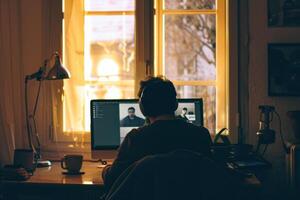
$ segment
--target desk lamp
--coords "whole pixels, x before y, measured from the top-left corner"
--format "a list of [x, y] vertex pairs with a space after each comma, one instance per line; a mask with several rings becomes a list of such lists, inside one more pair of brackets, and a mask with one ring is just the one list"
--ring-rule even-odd
[[[49, 161], [42, 161], [41, 158], [41, 152], [40, 147], [41, 147], [38, 133], [36, 123], [35, 117], [39, 98], [40, 94], [41, 85], [42, 81], [47, 80], [59, 80], [66, 79], [70, 78], [70, 74], [67, 69], [62, 66], [60, 58], [58, 53], [56, 52], [52, 54], [50, 58], [45, 60], [43, 66], [38, 69], [38, 71], [30, 75], [25, 76], [25, 111], [26, 119], [27, 133], [28, 141], [30, 149], [32, 149], [34, 153], [35, 160], [35, 164], [39, 167], [46, 167], [51, 166], [51, 162]], [[28, 103], [28, 81], [30, 80], [34, 80], [39, 81], [39, 84], [38, 89], [32, 114], [29, 114]], [[51, 69], [49, 71], [47, 75], [46, 76], [47, 67], [49, 63], [54, 56], [55, 62], [55, 63]], [[34, 146], [32, 136], [33, 138], [33, 133], [34, 133], [37, 146]]]

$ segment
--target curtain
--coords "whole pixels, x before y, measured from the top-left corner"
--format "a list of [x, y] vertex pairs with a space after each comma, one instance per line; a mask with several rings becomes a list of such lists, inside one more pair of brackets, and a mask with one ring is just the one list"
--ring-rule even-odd
[[24, 102], [22, 97], [24, 96], [23, 89], [23, 80], [24, 76], [20, 60], [21, 60], [20, 49], [20, 1], [16, 0], [0, 0], [0, 66], [0, 90], [1, 94], [0, 103], [0, 164], [8, 164], [12, 162], [13, 156], [13, 152], [16, 147], [20, 148], [25, 147], [27, 143], [26, 130], [24, 118], [24, 111], [23, 106]]
[[[52, 53], [56, 51], [61, 52], [61, 36], [62, 30], [61, 23], [62, 19], [61, 10], [62, 0], [34, 0], [30, 1], [10, 0], [0, 0], [0, 90], [1, 94], [0, 103], [0, 164], [11, 164], [13, 160], [13, 152], [15, 148], [29, 148], [26, 129], [25, 116], [24, 89], [24, 76], [33, 73], [43, 64], [44, 59], [49, 58]], [[41, 138], [42, 145], [49, 141], [51, 127], [59, 127], [60, 123], [56, 120], [56, 116], [62, 114], [62, 110], [54, 109], [58, 107], [58, 100], [57, 95], [61, 94], [63, 81], [43, 81], [41, 91], [36, 118], [38, 127], [37, 128]], [[29, 113], [32, 113], [32, 109], [34, 102], [38, 84], [37, 81], [31, 81], [28, 85], [29, 109]], [[54, 63], [50, 63], [50, 67]]]
[[85, 131], [85, 110], [84, 106], [86, 99], [85, 91], [83, 74], [84, 74], [84, 31], [83, 29], [84, 25], [84, 4], [83, 0], [66, 0], [64, 13], [65, 25], [64, 35], [65, 40], [64, 55], [64, 63], [68, 68], [71, 74], [71, 79], [64, 81], [64, 116], [63, 118], [65, 127], [65, 131], [72, 133], [75, 131]]
[[[42, 155], [44, 158], [44, 152], [51, 152], [50, 157], [59, 158], [63, 156], [59, 151], [55, 142], [58, 134], [62, 133], [62, 118], [63, 112], [62, 108], [63, 92], [64, 80], [56, 80], [54, 81], [44, 81], [39, 104], [39, 109], [37, 119], [39, 125]], [[58, 52], [61, 58], [63, 57], [62, 50], [62, 22], [63, 18], [62, 11], [62, 0], [43, 0], [41, 5], [43, 22], [42, 30], [42, 51], [44, 59], [51, 58], [48, 67], [48, 72], [54, 64], [53, 53]]]
[[[82, 133], [89, 131], [89, 120], [84, 117], [89, 116], [90, 109], [88, 108], [90, 99], [103, 98], [108, 98], [105, 94], [109, 89], [111, 92], [114, 85], [105, 85], [97, 86], [91, 82], [88, 82], [85, 76], [89, 73], [86, 66], [92, 65], [89, 60], [84, 58], [84, 54], [88, 55], [90, 51], [101, 51], [99, 46], [111, 54], [116, 51], [116, 47], [114, 48], [108, 47], [110, 44], [99, 44], [94, 50], [90, 50], [88, 42], [85, 44], [84, 37], [93, 37], [89, 31], [85, 31], [84, 27], [91, 29], [88, 19], [85, 22], [84, 0], [64, 0], [64, 35], [63, 62], [69, 70], [71, 74], [71, 79], [63, 81], [63, 103], [57, 103], [62, 107], [53, 106], [53, 124], [55, 124], [53, 132], [54, 140], [60, 142], [82, 140], [85, 138]], [[135, 89], [134, 95], [138, 89], [140, 80], [144, 79], [146, 72], [146, 62], [148, 62], [149, 69], [147, 70], [149, 74], [153, 74], [153, 57], [154, 52], [153, 35], [154, 17], [152, 12], [153, 8], [153, 0], [140, 0], [135, 2], [135, 9], [136, 13], [135, 18], [135, 27], [136, 31], [135, 44], [135, 63], [136, 61], [134, 85]], [[131, 96], [130, 92], [125, 94], [127, 98]], [[110, 45], [118, 43], [112, 40]], [[58, 114], [63, 112], [63, 116]], [[121, 89], [126, 91], [126, 88]]]
[[[89, 27], [89, 20], [85, 21], [84, 0], [64, 0], [64, 25], [63, 36], [65, 40], [63, 50], [63, 64], [67, 67], [71, 74], [71, 79], [63, 80], [63, 85], [51, 86], [52, 110], [52, 136], [54, 141], [59, 142], [83, 142], [88, 139], [89, 135], [81, 133], [89, 132], [89, 119], [84, 118], [89, 115], [89, 100], [101, 97], [106, 97], [105, 93], [111, 85], [107, 85], [96, 86], [92, 81], [88, 82], [84, 75], [88, 74], [84, 66], [89, 66], [88, 59], [84, 60], [84, 53], [88, 56], [90, 50], [88, 42], [85, 45], [84, 40], [86, 36], [91, 37], [89, 31], [85, 31], [84, 26]], [[153, 5], [153, 1], [139, 0], [136, 3], [135, 30], [140, 30], [136, 36], [135, 41], [135, 52], [136, 68], [134, 73], [136, 74], [133, 86], [135, 85], [137, 91], [140, 80], [144, 79], [146, 72], [146, 60], [152, 68], [148, 71], [153, 74], [153, 18], [153, 13], [151, 12]], [[102, 45], [98, 45], [105, 48], [109, 45]], [[108, 48], [106, 51], [111, 53], [112, 50]], [[131, 94], [129, 93], [125, 95], [128, 98]], [[113, 45], [117, 41], [111, 41]], [[95, 51], [100, 49], [93, 48]], [[61, 88], [60, 92], [56, 92]]]

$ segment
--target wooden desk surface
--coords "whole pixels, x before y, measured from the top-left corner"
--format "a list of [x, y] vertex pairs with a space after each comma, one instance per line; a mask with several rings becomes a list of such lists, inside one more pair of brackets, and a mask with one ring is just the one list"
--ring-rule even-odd
[[[66, 171], [62, 169], [59, 162], [52, 162], [52, 167], [37, 168], [33, 175], [28, 180], [24, 181], [6, 181], [6, 182], [22, 184], [22, 183], [27, 184], [47, 184], [70, 185], [93, 185], [103, 187], [103, 182], [101, 174], [104, 166], [99, 168], [100, 163], [90, 162], [83, 162], [83, 165], [81, 171], [86, 172], [81, 175], [65, 175], [61, 173]], [[244, 184], [256, 187], [261, 187], [261, 182], [257, 179], [255, 175], [244, 179]]]
[[[49, 200], [54, 198], [58, 200], [63, 199], [98, 199], [102, 195], [104, 191], [104, 187], [103, 182], [101, 175], [103, 168], [99, 168], [99, 163], [88, 162], [84, 162], [81, 170], [86, 173], [82, 175], [65, 175], [61, 173], [65, 170], [62, 170], [59, 162], [53, 162], [51, 167], [45, 168], [37, 168], [33, 176], [26, 181], [6, 181], [2, 182], [3, 190], [5, 199], [20, 199], [29, 198], [38, 199]], [[244, 179], [244, 184], [248, 187], [250, 192], [253, 188], [253, 192], [254, 191], [261, 187], [260, 181], [254, 176]]]
[[52, 166], [51, 167], [41, 168], [37, 168], [32, 177], [23, 183], [45, 184], [58, 184], [79, 185], [92, 185], [103, 186], [103, 181], [101, 176], [102, 170], [104, 168], [99, 168], [99, 163], [87, 162], [83, 162], [83, 165], [81, 171], [85, 172], [85, 174], [79, 175], [66, 175], [62, 174], [62, 172], [66, 171], [62, 169], [59, 162], [52, 162]]
[[52, 199], [61, 200], [70, 199], [74, 200], [79, 199], [99, 199], [100, 196], [103, 195], [104, 189], [103, 181], [101, 175], [103, 168], [98, 168], [99, 163], [88, 162], [84, 162], [81, 170], [86, 173], [82, 175], [66, 175], [62, 174], [63, 170], [60, 166], [60, 162], [52, 162], [52, 166], [44, 168], [37, 168], [33, 175], [28, 180], [24, 181], [4, 181], [0, 182], [0, 198], [1, 196], [1, 187], [4, 199], [14, 199], [18, 200], [25, 199], [39, 199], [48, 200]]
[[52, 162], [52, 166], [48, 167], [41, 168], [37, 168], [32, 176], [28, 180], [24, 181], [2, 181], [6, 185], [31, 185], [48, 186], [50, 185], [55, 186], [55, 185], [59, 187], [63, 186], [96, 187], [100, 188], [104, 186], [101, 174], [104, 166], [99, 168], [100, 164], [93, 162], [83, 162], [82, 166], [81, 171], [86, 173], [79, 175], [66, 175], [61, 172], [66, 172], [61, 167], [59, 162]]

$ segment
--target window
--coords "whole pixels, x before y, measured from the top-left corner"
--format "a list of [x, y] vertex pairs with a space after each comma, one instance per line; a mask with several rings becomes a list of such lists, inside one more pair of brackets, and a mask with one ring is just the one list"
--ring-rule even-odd
[[64, 134], [89, 132], [90, 126], [90, 112], [89, 103], [91, 99], [104, 98], [108, 99], [127, 98], [134, 98], [135, 60], [135, 30], [135, 18], [134, 14], [135, 5], [133, 0], [125, 0], [121, 1], [105, 0], [98, 1], [90, 0], [79, 1], [65, 0], [64, 3], [65, 20], [64, 25], [64, 52], [65, 63], [70, 69], [72, 76], [70, 80], [64, 81], [65, 91], [63, 114], [63, 130]]
[[[70, 0], [64, 0], [64, 16], [63, 53], [64, 63], [69, 69], [72, 76], [70, 80], [64, 81], [63, 120], [62, 132], [66, 137], [72, 136], [74, 140], [75, 134], [89, 132], [90, 112], [89, 103], [90, 99], [105, 98], [134, 98], [136, 94], [137, 83], [145, 75], [139, 73], [141, 66], [136, 65], [136, 56], [139, 52], [136, 42], [136, 37], [140, 29], [136, 29], [135, 6], [135, 0], [82, 0], [78, 1]], [[226, 1], [222, 0], [154, 0], [155, 15], [154, 20], [154, 75], [163, 75], [172, 80], [176, 86], [180, 98], [202, 97], [204, 99], [205, 125], [213, 133], [222, 127], [226, 126], [226, 75], [227, 71], [226, 64]]]
[[156, 74], [162, 74], [172, 80], [176, 86], [179, 97], [183, 98], [200, 97], [204, 99], [205, 122], [204, 123], [211, 133], [215, 133], [216, 128], [219, 129], [226, 126], [226, 101], [225, 90], [226, 85], [225, 42], [226, 34], [225, 30], [226, 16], [226, 1], [222, 0], [155, 0], [156, 14], [155, 22], [156, 33], [155, 38], [158, 38], [155, 42]]

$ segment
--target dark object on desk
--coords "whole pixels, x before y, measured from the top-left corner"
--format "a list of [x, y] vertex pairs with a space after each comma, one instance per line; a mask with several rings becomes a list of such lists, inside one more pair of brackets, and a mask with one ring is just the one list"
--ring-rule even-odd
[[51, 161], [47, 160], [39, 160], [37, 163], [36, 167], [39, 168], [46, 167], [50, 167], [51, 165]]
[[15, 149], [14, 154], [14, 163], [13, 161], [14, 166], [18, 166], [22, 167], [29, 172], [33, 172], [35, 170], [34, 159], [34, 153], [32, 149]]
[[229, 145], [223, 144], [216, 144], [211, 147], [211, 149], [212, 155], [215, 160], [223, 162], [239, 159], [247, 157], [252, 154], [253, 148], [253, 146], [248, 144], [233, 144]]
[[63, 159], [62, 157], [61, 164], [61, 168], [67, 170], [69, 174], [79, 174], [82, 166], [83, 160], [83, 156], [81, 155], [65, 155]]
[[7, 165], [2, 169], [0, 171], [0, 175], [1, 179], [5, 180], [9, 180], [24, 181], [28, 179], [29, 179], [30, 175], [26, 170], [22, 167], [11, 165]]
[[84, 172], [75, 172], [66, 171], [62, 172], [62, 174], [67, 175], [82, 175], [86, 173]]
[[258, 155], [253, 152], [253, 146], [248, 144], [234, 144], [230, 145], [214, 145], [212, 148], [212, 155], [214, 160], [222, 165], [234, 170], [239, 170], [236, 172], [242, 176], [247, 177], [247, 174], [254, 171], [263, 169], [267, 169], [271, 168], [272, 165], [262, 157]]
[[244, 159], [233, 161], [227, 163], [230, 167], [234, 169], [237, 169], [244, 170], [242, 169], [249, 170], [263, 169], [267, 169], [271, 168], [271, 164], [267, 161], [262, 158], [255, 156], [254, 156]]

